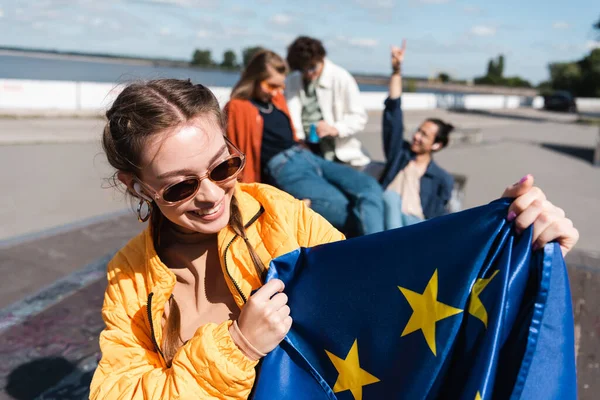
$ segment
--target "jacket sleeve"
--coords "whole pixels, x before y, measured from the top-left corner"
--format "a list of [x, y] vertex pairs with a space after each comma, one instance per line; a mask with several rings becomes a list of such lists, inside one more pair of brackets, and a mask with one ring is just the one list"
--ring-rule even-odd
[[302, 90], [301, 83], [301, 75], [297, 72], [290, 74], [286, 83], [285, 95], [290, 116], [297, 140], [304, 140], [306, 136], [302, 122], [302, 106], [300, 92]]
[[401, 104], [401, 98], [393, 99], [387, 98], [384, 103], [385, 107], [382, 119], [382, 128], [384, 151], [386, 160], [392, 160], [394, 156], [403, 150], [404, 136], [403, 138], [404, 130], [403, 114]]
[[212, 323], [200, 327], [189, 341], [181, 347], [174, 357], [170, 368], [165, 367], [158, 353], [154, 350], [144, 318], [140, 316], [131, 317], [126, 311], [122, 287], [127, 287], [127, 294], [136, 288], [126, 286], [128, 281], [120, 271], [118, 276], [109, 266], [109, 282], [102, 311], [106, 326], [100, 337], [100, 343], [102, 358], [92, 380], [90, 390], [90, 399], [166, 399], [174, 398], [229, 399], [246, 399], [250, 393], [255, 377], [255, 362], [247, 358], [234, 343], [228, 331], [231, 320], [218, 325]]
[[338, 131], [341, 138], [351, 136], [364, 130], [368, 117], [365, 109], [363, 105], [357, 82], [349, 73], [346, 73], [343, 82], [343, 89], [344, 113], [342, 118], [340, 121], [336, 121], [333, 125]]
[[256, 149], [252, 142], [251, 136], [248, 132], [252, 132], [251, 122], [238, 103], [233, 102], [229, 102], [224, 109], [227, 119], [227, 126], [226, 130], [227, 136], [232, 143], [246, 155], [246, 165], [241, 174], [241, 180], [245, 183], [260, 182], [260, 172], [257, 161], [260, 160], [260, 149]]
[[438, 189], [438, 195], [439, 201], [436, 202], [436, 208], [433, 215], [427, 218], [439, 217], [448, 213], [448, 208], [447, 210], [448, 203], [451, 198], [454, 184], [454, 179], [449, 175], [443, 182]]
[[312, 210], [303, 201], [297, 201], [297, 219], [298, 223], [297, 228], [297, 240], [301, 247], [312, 247], [321, 244], [329, 243], [344, 240], [345, 236], [335, 228], [323, 217]]

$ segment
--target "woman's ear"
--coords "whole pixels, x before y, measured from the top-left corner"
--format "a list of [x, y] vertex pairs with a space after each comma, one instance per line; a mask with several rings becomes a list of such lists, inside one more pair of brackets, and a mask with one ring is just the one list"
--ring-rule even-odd
[[124, 185], [125, 185], [127, 189], [130, 193], [135, 194], [135, 191], [133, 187], [134, 179], [134, 177], [130, 174], [122, 172], [118, 172], [117, 175], [118, 180]]
[[126, 186], [128, 191], [133, 195], [137, 197], [142, 198], [150, 202], [154, 201], [150, 196], [145, 193], [140, 183], [136, 181], [134, 177], [130, 174], [119, 172], [116, 177]]

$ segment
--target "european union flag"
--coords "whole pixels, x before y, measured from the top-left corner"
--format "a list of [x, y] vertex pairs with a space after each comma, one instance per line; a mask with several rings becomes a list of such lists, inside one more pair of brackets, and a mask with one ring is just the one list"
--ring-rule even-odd
[[535, 253], [531, 251], [531, 229], [518, 237], [505, 218], [509, 201], [505, 199], [484, 206], [393, 231], [296, 251], [274, 260], [269, 270], [268, 279], [278, 278], [284, 280], [294, 323], [284, 342], [263, 360], [254, 389], [254, 399], [474, 399], [576, 399], [576, 383], [572, 309], [566, 268], [558, 245], [554, 243]]

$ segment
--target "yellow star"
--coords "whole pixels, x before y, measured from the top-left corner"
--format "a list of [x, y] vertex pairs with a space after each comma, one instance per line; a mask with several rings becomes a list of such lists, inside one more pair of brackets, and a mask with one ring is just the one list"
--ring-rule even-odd
[[355, 340], [345, 359], [342, 359], [331, 353], [325, 350], [328, 356], [335, 367], [339, 374], [333, 389], [334, 393], [350, 390], [355, 400], [362, 400], [362, 388], [363, 386], [379, 382], [379, 379], [360, 368], [358, 350], [357, 340]]
[[479, 296], [486, 287], [499, 271], [497, 269], [490, 278], [481, 279], [477, 279], [473, 287], [471, 292], [468, 310], [469, 314], [479, 319], [483, 322], [485, 327], [487, 328], [488, 316], [485, 307], [481, 301]]
[[422, 294], [410, 290], [402, 287], [398, 287], [412, 308], [413, 312], [401, 336], [402, 337], [416, 331], [421, 330], [428, 345], [435, 356], [436, 354], [436, 338], [435, 336], [436, 322], [464, 311], [447, 305], [437, 301], [438, 285], [438, 275], [436, 269]]
[[479, 390], [476, 395], [475, 400], [482, 400], [481, 396], [479, 392]]

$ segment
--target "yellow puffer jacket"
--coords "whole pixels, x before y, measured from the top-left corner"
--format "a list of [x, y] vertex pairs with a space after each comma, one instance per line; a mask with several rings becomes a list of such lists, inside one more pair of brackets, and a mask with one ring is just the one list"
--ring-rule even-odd
[[[108, 266], [108, 285], [102, 310], [106, 328], [100, 335], [102, 358], [92, 380], [90, 399], [246, 399], [254, 383], [256, 362], [250, 360], [236, 347], [229, 334], [230, 321], [219, 324], [210, 323], [198, 328], [193, 337], [175, 355], [171, 367], [167, 368], [158, 344], [162, 342], [161, 323], [165, 306], [175, 285], [175, 275], [161, 262], [154, 248], [150, 233], [148, 228], [117, 253]], [[266, 266], [273, 259], [296, 249], [341, 240], [345, 237], [320, 216], [292, 197], [274, 188], [259, 184], [238, 184], [235, 194], [247, 229], [247, 236]], [[222, 270], [229, 288], [238, 306], [242, 307], [252, 291], [261, 285], [245, 244], [231, 229], [226, 228], [217, 235]]]

